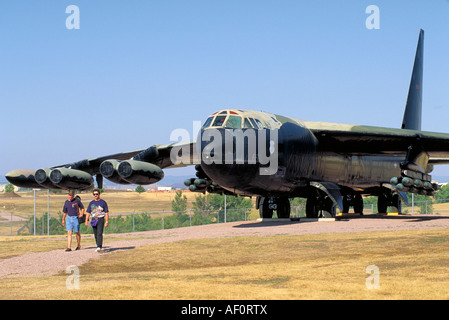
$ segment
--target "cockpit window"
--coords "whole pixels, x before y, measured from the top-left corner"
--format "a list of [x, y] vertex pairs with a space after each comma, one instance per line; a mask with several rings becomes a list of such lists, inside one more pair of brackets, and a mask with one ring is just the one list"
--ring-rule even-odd
[[204, 129], [209, 127], [213, 119], [213, 117], [209, 117], [205, 122], [202, 127]]
[[263, 126], [261, 122], [259, 121], [261, 120], [255, 119], [255, 123], [256, 122], [259, 129], [263, 129]]
[[212, 125], [213, 127], [217, 126], [221, 127], [223, 124], [226, 118], [226, 116], [217, 116], [215, 119], [215, 120]]
[[249, 118], [250, 121], [253, 126], [253, 127], [257, 129], [258, 127], [256, 123], [253, 118]]
[[263, 129], [263, 126], [261, 122], [259, 121], [261, 120], [250, 118], [249, 119], [251, 123], [255, 129]]
[[252, 126], [248, 119], [246, 118], [245, 117], [244, 122], [243, 128], [252, 128]]
[[239, 116], [230, 116], [226, 124], [226, 127], [235, 128], [239, 128], [243, 127], [241, 125], [242, 118]]

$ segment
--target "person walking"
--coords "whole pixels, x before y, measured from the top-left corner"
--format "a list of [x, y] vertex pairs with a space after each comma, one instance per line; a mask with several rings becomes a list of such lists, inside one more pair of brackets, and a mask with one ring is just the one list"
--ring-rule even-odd
[[71, 251], [72, 238], [72, 234], [73, 230], [76, 234], [77, 244], [76, 250], [80, 250], [81, 241], [80, 228], [78, 217], [82, 217], [84, 213], [84, 207], [82, 203], [78, 197], [78, 199], [74, 197], [74, 192], [69, 190], [68, 194], [68, 198], [65, 202], [63, 208], [63, 212], [62, 225], [66, 227], [67, 235], [67, 247], [65, 251]]
[[107, 202], [100, 198], [100, 193], [99, 189], [94, 189], [93, 192], [94, 199], [89, 204], [86, 211], [87, 213], [86, 218], [85, 225], [88, 226], [88, 221], [91, 216], [91, 224], [95, 238], [97, 247], [96, 251], [99, 252], [102, 250], [103, 235], [104, 227], [108, 227], [109, 213]]

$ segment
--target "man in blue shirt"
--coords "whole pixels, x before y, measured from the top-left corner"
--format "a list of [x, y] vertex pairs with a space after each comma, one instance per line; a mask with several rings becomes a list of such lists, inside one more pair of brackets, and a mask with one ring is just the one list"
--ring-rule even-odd
[[81, 236], [79, 230], [80, 226], [79, 224], [78, 217], [82, 217], [84, 213], [84, 207], [81, 201], [75, 198], [74, 197], [74, 192], [69, 190], [68, 196], [68, 200], [65, 201], [63, 208], [63, 214], [62, 225], [66, 227], [67, 235], [67, 249], [64, 251], [71, 251], [72, 236], [72, 232], [75, 231], [76, 235], [77, 242], [77, 246], [76, 250], [80, 249]]
[[102, 248], [103, 237], [103, 233], [104, 227], [108, 226], [109, 215], [107, 202], [100, 198], [100, 193], [99, 189], [94, 189], [93, 192], [94, 199], [90, 202], [86, 211], [88, 213], [86, 217], [85, 225], [87, 226], [89, 217], [92, 217], [91, 223], [97, 246], [96, 252], [100, 252]]

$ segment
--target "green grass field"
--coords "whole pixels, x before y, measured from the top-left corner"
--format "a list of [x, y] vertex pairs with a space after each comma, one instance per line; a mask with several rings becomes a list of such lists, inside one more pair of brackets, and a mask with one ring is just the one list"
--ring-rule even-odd
[[[449, 230], [422, 230], [420, 231], [348, 233], [293, 236], [247, 237], [216, 239], [189, 240], [176, 243], [150, 245], [108, 254], [80, 266], [80, 290], [68, 290], [66, 286], [67, 274], [63, 273], [53, 276], [10, 278], [0, 279], [0, 299], [218, 299], [329, 299], [333, 300], [348, 299], [449, 299], [449, 251], [448, 246]], [[26, 248], [32, 241], [34, 250], [48, 250], [63, 245], [64, 239], [51, 238], [35, 241], [34, 237], [2, 237], [0, 242], [1, 250], [10, 247]], [[376, 266], [379, 271], [379, 289], [367, 289], [367, 282], [372, 275], [366, 271], [368, 266]]]

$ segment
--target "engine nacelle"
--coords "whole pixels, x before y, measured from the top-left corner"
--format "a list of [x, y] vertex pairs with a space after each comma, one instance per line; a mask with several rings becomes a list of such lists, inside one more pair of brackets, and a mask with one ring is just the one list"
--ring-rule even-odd
[[164, 176], [163, 170], [156, 165], [146, 162], [134, 160], [128, 160], [120, 162], [118, 166], [117, 171], [121, 178], [132, 184], [145, 185], [152, 184], [157, 182], [161, 180]]
[[61, 188], [55, 185], [51, 182], [50, 177], [51, 169], [47, 168], [41, 168], [43, 169], [38, 169], [34, 174], [35, 179], [38, 184], [42, 187], [48, 189], [59, 189]]
[[41, 188], [43, 187], [36, 182], [34, 174], [35, 174], [35, 170], [27, 169], [19, 169], [8, 172], [5, 177], [12, 184], [18, 187], [25, 188]]
[[119, 175], [117, 170], [120, 163], [120, 161], [114, 159], [110, 159], [102, 162], [99, 168], [101, 175], [105, 178], [112, 182], [120, 184], [129, 184], [131, 183], [125, 180]]
[[90, 174], [83, 171], [79, 170], [64, 168], [56, 168], [51, 171], [49, 177], [51, 182], [56, 186], [63, 189], [72, 189], [81, 190], [89, 188], [93, 185], [94, 179]]

